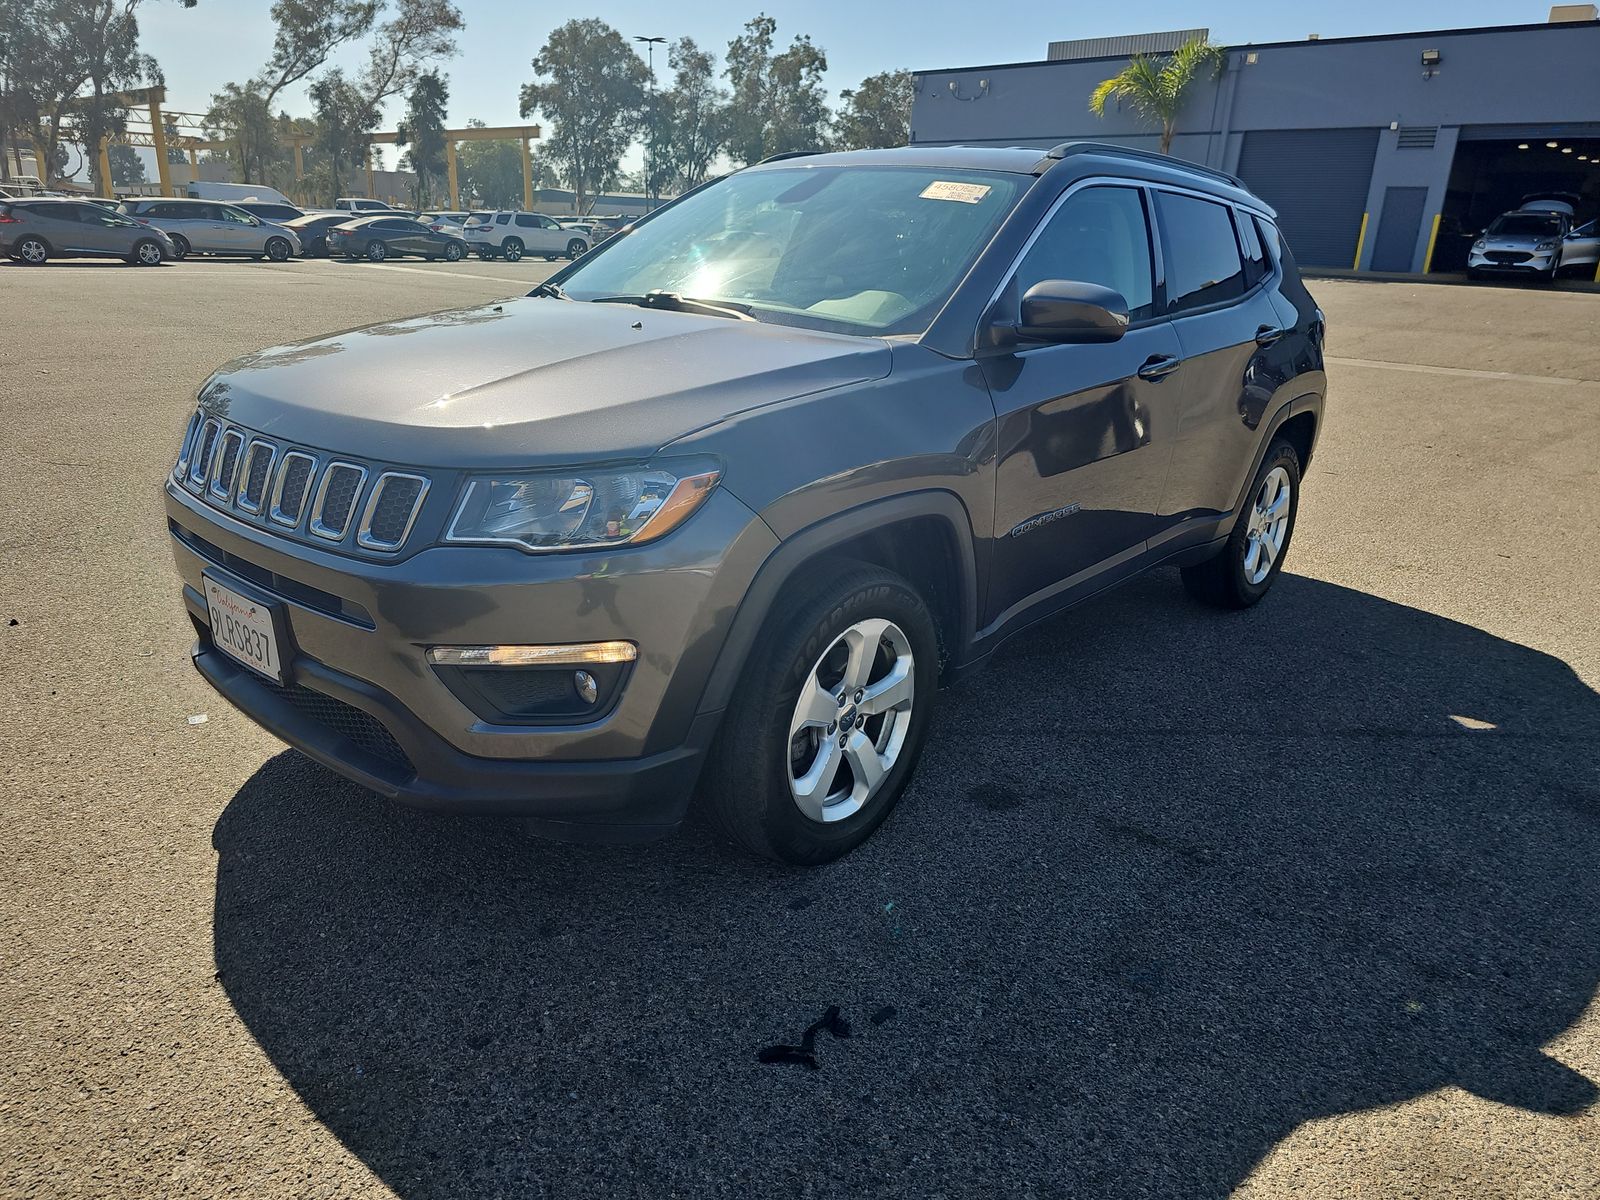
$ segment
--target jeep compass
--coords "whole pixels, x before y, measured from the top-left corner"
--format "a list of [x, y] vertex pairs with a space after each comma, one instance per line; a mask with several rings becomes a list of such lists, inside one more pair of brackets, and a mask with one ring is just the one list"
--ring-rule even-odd
[[439, 810], [517, 815], [549, 835], [621, 841], [671, 831], [694, 799], [748, 850], [795, 864], [829, 861], [867, 839], [908, 788], [939, 688], [1028, 625], [1156, 564], [1175, 565], [1198, 600], [1237, 609], [1261, 600], [1283, 566], [1324, 407], [1323, 317], [1302, 284], [1272, 211], [1232, 176], [1144, 152], [1079, 142], [1051, 149], [919, 148], [779, 157], [697, 188], [628, 227], [518, 300], [406, 319], [245, 356], [205, 383], [164, 493], [200, 673], [245, 714], [313, 759], [383, 795]]

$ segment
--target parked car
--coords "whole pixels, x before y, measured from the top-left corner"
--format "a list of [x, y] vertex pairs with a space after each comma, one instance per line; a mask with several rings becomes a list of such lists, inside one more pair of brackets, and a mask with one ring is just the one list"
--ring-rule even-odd
[[166, 232], [146, 226], [122, 214], [90, 202], [45, 198], [0, 200], [0, 253], [28, 265], [40, 265], [52, 257], [118, 257], [134, 265], [155, 266], [179, 256]]
[[421, 214], [416, 218], [436, 233], [446, 234], [453, 237], [462, 238], [464, 229], [465, 216], [461, 214], [461, 219], [456, 219], [457, 214]]
[[220, 201], [229, 203], [256, 202], [291, 204], [290, 198], [278, 190], [262, 184], [217, 182], [199, 180], [185, 184], [185, 193], [188, 198]]
[[628, 216], [608, 216], [594, 219], [591, 228], [593, 239], [596, 244], [609, 238], [636, 222], [640, 218]]
[[353, 218], [349, 212], [320, 212], [307, 214], [297, 219], [286, 221], [284, 227], [294, 233], [300, 243], [302, 255], [306, 257], [322, 257], [328, 255], [327, 234], [330, 229], [350, 222]]
[[386, 212], [395, 211], [386, 203], [378, 200], [360, 197], [340, 197], [335, 200], [335, 209], [353, 212]]
[[432, 262], [441, 257], [450, 262], [460, 261], [468, 246], [463, 239], [434, 231], [419, 221], [397, 216], [360, 217], [326, 230], [328, 253], [354, 258], [364, 257], [375, 262], [403, 255], [418, 255]]
[[[785, 159], [744, 169], [656, 210], [628, 235], [559, 270], [529, 295], [251, 355], [204, 385], [166, 487], [166, 514], [202, 675], [240, 710], [321, 763], [379, 792], [428, 808], [524, 815], [564, 837], [639, 838], [673, 829], [697, 786], [715, 822], [748, 850], [795, 864], [832, 860], [868, 838], [907, 789], [941, 685], [1038, 621], [1154, 565], [1175, 564], [1196, 599], [1236, 610], [1261, 601], [1284, 567], [1324, 405], [1324, 323], [1265, 204], [1231, 176], [1152, 153], [1078, 142], [1051, 150], [916, 147]], [[781, 256], [750, 261], [721, 231], [762, 226], [774, 210], [787, 215]], [[1271, 694], [1285, 667], [1270, 656], [1238, 665]], [[1151, 617], [1125, 614], [1130, 639]]]
[[514, 211], [500, 211], [492, 213], [474, 213], [464, 228], [463, 235], [468, 245], [483, 259], [502, 257], [509, 261], [518, 261], [526, 254], [542, 256], [548, 260], [563, 256], [573, 260], [589, 250], [591, 243], [587, 236], [561, 227], [557, 222], [544, 214]]
[[295, 234], [283, 226], [264, 221], [233, 205], [194, 199], [151, 198], [126, 200], [122, 207], [125, 214], [150, 227], [165, 230], [173, 241], [175, 259], [182, 260], [192, 253], [225, 256], [243, 256], [285, 261], [301, 251]]
[[1478, 278], [1492, 274], [1532, 274], [1550, 282], [1563, 270], [1578, 270], [1588, 276], [1600, 261], [1600, 240], [1594, 220], [1576, 225], [1576, 207], [1581, 201], [1577, 194], [1566, 192], [1541, 192], [1525, 196], [1518, 209], [1498, 216], [1472, 244], [1467, 261], [1469, 277]]
[[271, 202], [245, 201], [234, 206], [267, 222], [283, 225], [307, 215], [304, 210], [292, 204]]

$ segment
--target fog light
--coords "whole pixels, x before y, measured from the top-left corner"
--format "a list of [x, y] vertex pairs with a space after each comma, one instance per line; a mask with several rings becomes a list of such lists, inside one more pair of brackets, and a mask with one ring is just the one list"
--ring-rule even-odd
[[580, 670], [574, 673], [573, 679], [574, 685], [581, 699], [586, 703], [592, 705], [598, 700], [598, 684], [594, 676], [586, 671]]
[[428, 650], [429, 659], [434, 665], [466, 667], [512, 667], [626, 663], [637, 659], [637, 647], [631, 642], [611, 641], [606, 642], [550, 645], [504, 645], [449, 647], [433, 647]]

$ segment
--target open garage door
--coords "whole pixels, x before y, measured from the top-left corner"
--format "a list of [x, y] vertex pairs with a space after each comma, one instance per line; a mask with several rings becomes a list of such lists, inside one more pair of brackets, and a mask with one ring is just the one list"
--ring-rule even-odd
[[1580, 225], [1600, 215], [1600, 127], [1590, 126], [1578, 129], [1579, 136], [1550, 129], [1505, 129], [1464, 128], [1457, 144], [1431, 266], [1434, 272], [1463, 271], [1472, 240], [1499, 214], [1516, 209], [1527, 195], [1564, 191], [1577, 196], [1577, 221]]
[[1379, 135], [1378, 129], [1252, 131], [1244, 134], [1237, 173], [1248, 186], [1277, 210], [1281, 227], [1300, 265], [1349, 268], [1353, 263], [1372, 175]]

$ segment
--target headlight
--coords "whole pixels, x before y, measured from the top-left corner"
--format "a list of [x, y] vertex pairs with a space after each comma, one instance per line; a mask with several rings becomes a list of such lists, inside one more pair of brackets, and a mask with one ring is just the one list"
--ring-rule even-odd
[[661, 467], [508, 474], [472, 479], [445, 536], [446, 542], [513, 545], [527, 551], [559, 551], [648, 542], [669, 533], [696, 511], [712, 491], [721, 473], [701, 462], [681, 472]]
[[1546, 252], [1554, 250], [1557, 244], [1555, 240], [1549, 240], [1538, 243], [1535, 249], [1539, 252]]
[[1481, 251], [1485, 249], [1487, 245], [1486, 239], [1480, 238], [1473, 245], [1473, 249]]

